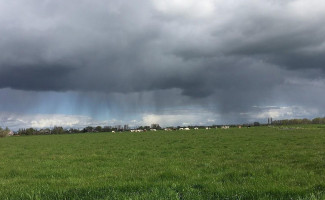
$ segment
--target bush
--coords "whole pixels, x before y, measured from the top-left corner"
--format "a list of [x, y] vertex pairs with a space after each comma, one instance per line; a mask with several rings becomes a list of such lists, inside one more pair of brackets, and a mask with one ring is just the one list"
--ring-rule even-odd
[[0, 126], [0, 137], [4, 137], [8, 136], [10, 131], [7, 127], [4, 129], [3, 130]]

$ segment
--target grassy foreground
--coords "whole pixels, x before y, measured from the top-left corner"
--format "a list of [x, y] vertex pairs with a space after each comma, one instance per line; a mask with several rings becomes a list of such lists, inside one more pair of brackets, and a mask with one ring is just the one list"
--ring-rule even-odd
[[302, 129], [261, 127], [223, 130], [210, 130], [134, 133], [96, 133], [68, 135], [27, 136], [0, 138], [0, 199], [176, 199], [325, 199], [325, 129], [317, 126], [307, 126]]

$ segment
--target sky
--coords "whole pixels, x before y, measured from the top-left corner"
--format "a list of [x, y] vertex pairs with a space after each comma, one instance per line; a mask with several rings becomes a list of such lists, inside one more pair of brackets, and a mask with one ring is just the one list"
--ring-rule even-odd
[[239, 1], [203, 0], [199, 1], [189, 0], [68, 0], [20, 0], [10, 1], [0, 0], [0, 126], [14, 129], [30, 127], [38, 128], [58, 126], [71, 127], [97, 126], [128, 124], [132, 126], [147, 125], [158, 123], [163, 126], [175, 126], [247, 123], [257, 121], [266, 124], [268, 116], [274, 119], [325, 117], [325, 0], [251, 0]]

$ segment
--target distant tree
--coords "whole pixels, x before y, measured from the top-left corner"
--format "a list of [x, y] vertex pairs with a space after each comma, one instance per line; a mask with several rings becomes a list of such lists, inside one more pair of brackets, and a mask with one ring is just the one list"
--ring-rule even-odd
[[151, 124], [151, 128], [154, 129], [159, 129], [157, 130], [161, 129], [160, 125], [158, 124]]
[[97, 126], [95, 129], [96, 132], [102, 132], [102, 127], [101, 126]]
[[53, 134], [62, 134], [66, 132], [64, 130], [63, 127], [60, 127], [54, 126], [51, 132]]
[[324, 124], [325, 122], [325, 118], [321, 118], [320, 117], [312, 119], [312, 123], [315, 124]]
[[28, 128], [27, 130], [26, 128], [27, 134], [28, 135], [37, 135], [39, 132], [38, 133], [37, 129], [32, 128]]
[[37, 132], [40, 132], [38, 133], [43, 135], [47, 134], [51, 134], [51, 130], [48, 128], [44, 128], [46, 129], [41, 129]]
[[80, 133], [81, 131], [79, 129], [71, 128], [67, 131], [70, 133]]
[[260, 123], [258, 122], [254, 122], [254, 126], [260, 126]]
[[289, 124], [302, 124], [302, 120], [300, 119], [293, 119], [289, 121]]
[[19, 129], [18, 131], [18, 135], [35, 135], [40, 133], [35, 129], [33, 128], [28, 128], [26, 129]]
[[325, 118], [322, 118], [318, 117], [316, 118], [315, 118], [311, 120], [307, 119], [308, 118], [300, 119], [289, 119], [277, 120], [273, 121], [273, 123], [271, 124], [278, 125], [287, 125], [304, 124], [325, 124]]
[[111, 132], [112, 131], [112, 127], [110, 126], [104, 126], [104, 128], [102, 128], [102, 131], [105, 132]]
[[22, 134], [24, 129], [19, 129], [17, 132], [18, 135], [24, 135]]
[[0, 129], [0, 137], [5, 137], [9, 135], [10, 131], [8, 127], [7, 126], [4, 130], [1, 126]]
[[311, 122], [312, 121], [306, 118], [304, 118], [303, 120], [302, 118], [302, 122], [301, 120], [302, 124], [310, 124]]
[[94, 130], [95, 129], [91, 126], [87, 126], [89, 127], [85, 127], [83, 130], [83, 132], [93, 132]]

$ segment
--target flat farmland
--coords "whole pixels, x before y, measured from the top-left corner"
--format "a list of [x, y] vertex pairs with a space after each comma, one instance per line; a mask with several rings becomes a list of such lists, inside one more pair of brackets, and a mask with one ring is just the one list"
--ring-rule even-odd
[[165, 131], [134, 133], [127, 132], [119, 133], [98, 133], [30, 136], [17, 136], [0, 138], [0, 199], [132, 199], [325, 199], [325, 128], [321, 126], [304, 126], [299, 128], [295, 127], [263, 127], [243, 128], [179, 131]]

